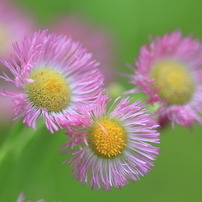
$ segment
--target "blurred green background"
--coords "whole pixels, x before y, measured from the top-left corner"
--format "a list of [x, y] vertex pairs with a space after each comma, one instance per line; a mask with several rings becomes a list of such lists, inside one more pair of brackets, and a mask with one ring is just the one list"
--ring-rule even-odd
[[[0, 202], [9, 202], [16, 201], [17, 197], [21, 191], [24, 191], [27, 200], [35, 201], [43, 197], [46, 202], [58, 201], [83, 201], [110, 202], [114, 201], [119, 202], [125, 201], [130, 202], [198, 202], [202, 201], [202, 177], [201, 173], [202, 159], [202, 141], [201, 126], [196, 126], [191, 130], [182, 127], [176, 126], [174, 130], [167, 128], [161, 131], [161, 142], [159, 145], [161, 150], [154, 167], [147, 177], [141, 177], [141, 180], [133, 183], [119, 190], [113, 188], [108, 193], [102, 190], [93, 192], [89, 186], [81, 186], [78, 181], [74, 180], [70, 171], [70, 166], [62, 165], [62, 163], [69, 157], [57, 151], [61, 144], [65, 143], [67, 140], [62, 131], [52, 135], [44, 128], [38, 130], [38, 131], [27, 144], [22, 143], [23, 149], [19, 155], [16, 154], [17, 150], [8, 154], [4, 163], [0, 168]], [[144, 1], [138, 0], [57, 0], [42, 1], [38, 0], [18, 0], [13, 2], [21, 7], [35, 18], [38, 23], [38, 28], [48, 28], [57, 17], [75, 11], [82, 14], [98, 25], [103, 26], [112, 32], [117, 42], [117, 69], [126, 72], [130, 72], [125, 65], [126, 62], [133, 63], [133, 58], [137, 57], [140, 46], [148, 42], [148, 36], [150, 33], [153, 37], [177, 30], [181, 30], [184, 35], [191, 33], [196, 38], [202, 39], [202, 1], [198, 0], [187, 0], [183, 1], [177, 0], [148, 0]], [[6, 141], [10, 127], [4, 128], [2, 125], [1, 142], [0, 146], [2, 147]], [[132, 87], [126, 84], [127, 80], [119, 77], [117, 81], [127, 89]], [[34, 132], [32, 129], [25, 129], [22, 135], [27, 136]], [[18, 130], [20, 130], [22, 124], [20, 124]]]

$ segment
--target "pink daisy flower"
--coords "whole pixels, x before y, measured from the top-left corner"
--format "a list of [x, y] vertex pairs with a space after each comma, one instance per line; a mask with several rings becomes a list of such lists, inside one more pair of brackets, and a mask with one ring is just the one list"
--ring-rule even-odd
[[48, 35], [47, 30], [40, 32], [35, 32], [32, 37], [25, 37], [21, 44], [15, 43], [13, 45], [17, 60], [12, 55], [10, 63], [4, 59], [0, 60], [10, 71], [13, 74], [14, 78], [9, 78], [6, 74], [0, 77], [7, 81], [11, 82], [22, 91], [19, 93], [12, 93], [5, 91], [1, 95], [9, 97], [12, 97], [15, 104], [14, 111], [16, 115], [16, 119], [20, 117], [24, 117], [23, 123], [30, 127], [36, 128], [36, 120], [41, 116], [44, 120], [47, 128], [53, 133], [54, 130], [58, 130], [57, 121], [65, 114], [71, 113], [74, 109], [77, 103], [87, 103], [95, 99], [100, 92], [102, 92], [103, 78], [97, 67], [99, 64], [94, 60], [92, 60], [92, 54], [86, 52], [86, 49], [83, 49], [80, 43], [72, 41], [72, 39], [65, 36], [58, 36], [53, 33]]
[[191, 38], [191, 36], [183, 37], [180, 32], [175, 32], [171, 34], [166, 34], [162, 37], [157, 37], [156, 39], [152, 40], [149, 46], [143, 45], [140, 50], [139, 56], [135, 63], [137, 69], [134, 70], [134, 75], [128, 75], [132, 80], [129, 82], [136, 85], [136, 87], [127, 93], [135, 93], [143, 91], [145, 95], [150, 98], [146, 101], [151, 104], [159, 103], [160, 105], [157, 111], [158, 119], [160, 124], [164, 125], [166, 122], [171, 121], [173, 128], [175, 122], [180, 125], [190, 127], [192, 127], [193, 122], [197, 122], [201, 123], [201, 119], [199, 115], [202, 111], [201, 104], [202, 106], [202, 47], [199, 41]]
[[[82, 106], [79, 109], [79, 114], [75, 114], [71, 119], [66, 121], [66, 126], [68, 130], [67, 134], [70, 140], [66, 144], [62, 145], [61, 150], [69, 149], [62, 154], [70, 154], [73, 156], [63, 163], [72, 164], [73, 167], [71, 171], [74, 173], [74, 177], [83, 184], [88, 184], [89, 182], [92, 189], [103, 189], [107, 191], [113, 186], [119, 189], [123, 186], [129, 184], [128, 179], [135, 181], [140, 179], [139, 176], [145, 176], [151, 169], [154, 164], [151, 160], [155, 160], [159, 152], [159, 148], [151, 145], [146, 142], [159, 143], [159, 133], [155, 130], [158, 126], [152, 117], [152, 114], [146, 114], [147, 111], [144, 104], [140, 104], [141, 100], [136, 101], [130, 105], [130, 98], [124, 98], [118, 104], [119, 96], [107, 111], [107, 107], [109, 100], [108, 95], [100, 95], [93, 104]], [[73, 147], [76, 146], [76, 148], [71, 150], [69, 147]], [[73, 127], [69, 128], [70, 122], [71, 122]], [[62, 126], [65, 126], [64, 121]]]
[[105, 83], [110, 83], [116, 79], [117, 73], [115, 67], [117, 66], [116, 61], [116, 57], [115, 38], [110, 31], [105, 28], [101, 26], [96, 25], [89, 20], [84, 17], [84, 16], [74, 14], [70, 14], [66, 16], [64, 16], [55, 23], [54, 22], [55, 26], [51, 25], [53, 31], [59, 34], [63, 34], [71, 36], [73, 40], [80, 41], [88, 50], [88, 51], [92, 52], [94, 57], [100, 62], [100, 70], [103, 74], [105, 78]]

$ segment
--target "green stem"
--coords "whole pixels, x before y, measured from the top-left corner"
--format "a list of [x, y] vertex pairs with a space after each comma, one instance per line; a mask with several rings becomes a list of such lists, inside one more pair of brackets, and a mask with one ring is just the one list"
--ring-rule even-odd
[[20, 122], [23, 120], [19, 120], [19, 122], [13, 125], [13, 129], [12, 127], [11, 129], [6, 140], [0, 149], [0, 167], [6, 158], [7, 158], [11, 153], [12, 157], [16, 158], [20, 155], [24, 148], [32, 139], [41, 128], [43, 128], [44, 124], [44, 122], [42, 121], [37, 124], [37, 131], [35, 131], [31, 128], [27, 128], [25, 125]]

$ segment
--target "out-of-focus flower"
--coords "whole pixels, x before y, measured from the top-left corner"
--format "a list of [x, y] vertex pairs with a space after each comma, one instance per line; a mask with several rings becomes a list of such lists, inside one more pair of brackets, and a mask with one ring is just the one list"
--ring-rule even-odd
[[[0, 57], [9, 58], [9, 56], [13, 49], [12, 47], [12, 43], [19, 40], [23, 39], [26, 34], [28, 35], [31, 34], [35, 26], [35, 24], [33, 18], [25, 12], [25, 10], [19, 8], [19, 6], [18, 6], [13, 3], [12, 4], [7, 1], [0, 1], [0, 53]], [[5, 100], [5, 98], [1, 97], [0, 98], [0, 114], [4, 114], [4, 116], [0, 116], [0, 120], [1, 124], [5, 125], [9, 123], [13, 116], [13, 112], [12, 108], [15, 107], [13, 103]], [[2, 81], [0, 83], [0, 89], [1, 89], [8, 85], [6, 82]], [[7, 70], [4, 65], [0, 64], [0, 70], [4, 71], [8, 71]], [[16, 92], [17, 89], [13, 88], [9, 85], [12, 90]]]
[[121, 95], [126, 89], [124, 89], [124, 86], [119, 82], [113, 82], [109, 85], [108, 85], [107, 89], [109, 90], [109, 95], [111, 98], [115, 98]]
[[[152, 114], [148, 114], [144, 104], [140, 104], [141, 100], [136, 101], [131, 104], [129, 98], [123, 98], [119, 103], [117, 98], [108, 111], [107, 108], [109, 101], [108, 95], [100, 95], [93, 104], [82, 106], [79, 107], [79, 114], [71, 115], [71, 120], [67, 120], [66, 124], [68, 129], [67, 134], [70, 140], [61, 147], [61, 150], [69, 149], [63, 153], [71, 154], [73, 156], [63, 163], [72, 164], [73, 167], [71, 171], [74, 173], [74, 177], [83, 184], [88, 184], [89, 180], [92, 189], [103, 189], [107, 191], [113, 186], [119, 189], [123, 186], [127, 185], [129, 179], [133, 181], [140, 180], [139, 175], [144, 176], [149, 172], [154, 164], [151, 160], [155, 160], [159, 152], [159, 148], [149, 144], [146, 142], [159, 143], [159, 133], [155, 130], [158, 126], [153, 119]], [[71, 150], [69, 147], [73, 147], [76, 146], [76, 148]], [[70, 121], [72, 125], [72, 129], [70, 126]]]
[[[21, 192], [18, 197], [17, 201], [15, 202], [25, 202], [25, 197], [23, 192]], [[46, 201], [43, 199], [39, 199], [41, 200], [37, 200], [36, 202], [42, 202]], [[26, 202], [32, 202], [30, 200]]]
[[1, 1], [0, 4], [0, 31], [1, 29], [0, 36], [0, 45], [1, 43], [0, 50], [0, 56], [2, 57], [6, 57], [8, 58], [12, 50], [13, 50], [12, 45], [13, 42], [23, 39], [25, 35], [29, 35], [33, 32], [34, 22], [34, 21], [31, 16], [28, 15], [25, 11], [21, 9], [16, 5], [12, 4], [7, 1]]
[[21, 44], [16, 43], [13, 45], [17, 60], [12, 55], [10, 63], [4, 59], [0, 60], [11, 72], [14, 76], [14, 79], [9, 78], [7, 75], [1, 76], [4, 80], [12, 82], [16, 86], [21, 89], [21, 93], [11, 93], [5, 90], [1, 95], [9, 97], [12, 97], [15, 104], [14, 111], [16, 115], [16, 119], [20, 117], [24, 117], [23, 123], [30, 127], [36, 128], [36, 121], [39, 117], [43, 117], [47, 128], [53, 133], [54, 130], [58, 130], [58, 125], [54, 122], [65, 114], [71, 113], [77, 103], [87, 103], [95, 99], [99, 95], [102, 90], [103, 78], [97, 67], [99, 63], [92, 59], [92, 54], [87, 53], [86, 51], [79, 42], [75, 42], [70, 38], [52, 33], [53, 34], [48, 34], [47, 30], [36, 32], [32, 37], [25, 37]]
[[59, 34], [65, 34], [72, 37], [73, 39], [77, 41], [77, 40], [84, 44], [82, 45], [87, 48], [89, 52], [91, 52], [96, 60], [100, 62], [100, 70], [103, 74], [105, 78], [105, 83], [107, 84], [112, 82], [115, 81], [117, 74], [117, 70], [116, 49], [116, 42], [115, 38], [110, 31], [101, 26], [96, 25], [89, 20], [84, 17], [84, 16], [74, 14], [70, 14], [67, 16], [65, 16], [53, 24], [56, 25], [51, 30]]
[[[18, 197], [17, 201], [15, 202], [25, 202], [24, 199], [25, 201], [25, 197], [23, 192], [21, 192]], [[36, 202], [45, 202], [45, 200], [43, 199], [39, 199], [41, 200], [37, 200]], [[26, 202], [33, 202], [29, 200], [29, 201]], [[54, 202], [56, 202], [55, 200]], [[60, 202], [62, 202], [61, 200]]]
[[156, 102], [162, 103], [161, 104], [157, 111], [158, 119], [160, 124], [163, 125], [170, 120], [173, 127], [175, 122], [180, 125], [184, 126], [191, 127], [194, 121], [201, 123], [201, 119], [199, 115], [202, 111], [201, 104], [202, 106], [202, 47], [199, 41], [191, 38], [191, 36], [183, 37], [180, 32], [175, 32], [171, 34], [166, 34], [162, 37], [157, 37], [156, 39], [152, 40], [149, 47], [145, 45], [142, 46], [137, 60], [135, 64], [137, 68], [134, 71], [135, 75], [128, 75], [132, 80], [129, 82], [138, 86], [127, 92], [130, 93], [134, 93], [142, 91], [149, 97], [148, 103], [153, 104]]

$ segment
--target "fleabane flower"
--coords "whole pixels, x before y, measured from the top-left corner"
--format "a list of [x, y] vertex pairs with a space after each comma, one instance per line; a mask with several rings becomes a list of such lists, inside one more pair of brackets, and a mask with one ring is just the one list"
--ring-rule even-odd
[[141, 47], [139, 55], [135, 62], [137, 69], [134, 70], [134, 75], [128, 75], [132, 80], [129, 82], [136, 85], [136, 87], [127, 93], [134, 93], [143, 91], [145, 95], [150, 98], [146, 101], [151, 104], [159, 103], [159, 107], [156, 112], [158, 116], [159, 123], [163, 125], [168, 121], [171, 121], [172, 127], [176, 123], [183, 126], [192, 127], [194, 121], [201, 123], [201, 119], [199, 115], [202, 111], [201, 104], [202, 106], [202, 47], [199, 41], [191, 38], [191, 36], [183, 37], [180, 32], [174, 32], [170, 34], [166, 34], [162, 37], [157, 37], [156, 39], [152, 40], [149, 46], [144, 45]]
[[[118, 102], [119, 98], [116, 99], [109, 110], [107, 110], [107, 106], [110, 100], [107, 95], [100, 95], [93, 104], [80, 106], [79, 113], [71, 117], [71, 119], [67, 119], [67, 124], [68, 132], [65, 134], [70, 138], [68, 142], [61, 146], [61, 150], [64, 150], [68, 148], [68, 151], [64, 151], [64, 154], [70, 154], [73, 156], [64, 162], [64, 163], [72, 165], [73, 176], [83, 184], [89, 184], [94, 189], [103, 189], [107, 191], [113, 186], [118, 189], [125, 185], [129, 184], [128, 180], [136, 181], [140, 179], [140, 175], [144, 177], [154, 164], [152, 160], [155, 160], [159, 152], [159, 148], [151, 145], [148, 143], [159, 143], [159, 133], [155, 130], [158, 126], [153, 119], [152, 114], [146, 113], [147, 111], [144, 104], [140, 104], [141, 100], [130, 103], [131, 99], [129, 97], [125, 98]], [[68, 122], [72, 122], [72, 128], [68, 127], [71, 125]]]
[[15, 104], [14, 111], [17, 115], [15, 119], [20, 117], [24, 117], [23, 122], [29, 127], [36, 128], [36, 121], [39, 117], [43, 118], [48, 129], [53, 133], [54, 130], [58, 130], [58, 126], [56, 123], [64, 114], [68, 114], [73, 112], [77, 103], [87, 103], [94, 100], [99, 95], [102, 90], [103, 78], [97, 67], [99, 63], [92, 59], [92, 54], [86, 52], [79, 42], [75, 42], [70, 38], [52, 33], [50, 34], [45, 30], [41, 32], [39, 31], [34, 33], [33, 37], [25, 37], [21, 44], [15, 43], [13, 45], [17, 60], [12, 55], [10, 63], [4, 59], [0, 60], [11, 72], [14, 76], [14, 79], [10, 78], [5, 74], [1, 78], [11, 82], [16, 86], [21, 89], [21, 93], [12, 93], [5, 91], [0, 95], [12, 97]]

